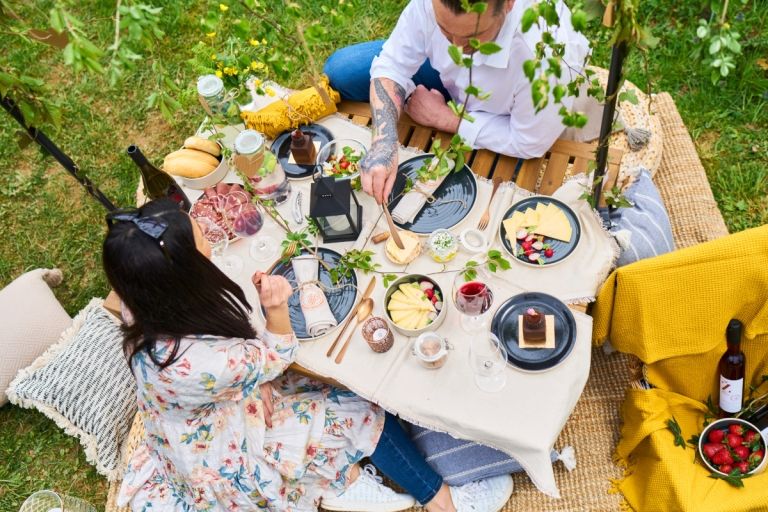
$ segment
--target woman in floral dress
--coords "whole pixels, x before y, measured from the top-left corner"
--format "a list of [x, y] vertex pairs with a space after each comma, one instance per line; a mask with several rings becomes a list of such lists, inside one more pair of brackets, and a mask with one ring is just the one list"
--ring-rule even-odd
[[284, 373], [299, 348], [288, 318], [287, 300], [293, 291], [285, 278], [258, 273], [253, 277], [266, 318], [266, 329], [258, 336], [249, 322], [249, 306], [242, 290], [209, 261], [210, 249], [195, 222], [169, 200], [154, 201], [137, 210], [114, 212], [107, 216], [109, 231], [104, 244], [103, 261], [108, 280], [124, 303], [125, 349], [138, 385], [138, 403], [146, 431], [145, 439], [129, 461], [118, 503], [135, 511], [315, 511], [322, 497], [325, 509], [392, 511], [412, 507], [415, 499], [382, 486], [372, 469], [361, 470], [357, 464], [365, 456], [432, 511], [485, 510], [460, 506], [473, 498], [459, 489], [449, 490], [418, 454], [394, 418], [355, 395], [292, 373]]

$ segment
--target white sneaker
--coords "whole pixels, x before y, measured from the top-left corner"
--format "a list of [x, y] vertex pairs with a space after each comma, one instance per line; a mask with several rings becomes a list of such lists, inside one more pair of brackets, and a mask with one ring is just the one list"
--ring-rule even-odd
[[513, 489], [513, 481], [511, 475], [501, 475], [501, 476], [489, 478], [469, 483], [459, 487], [451, 487], [449, 488], [454, 505], [457, 512], [497, 512], [502, 509], [511, 496]]
[[399, 494], [382, 484], [382, 478], [378, 476], [374, 467], [369, 464], [362, 468], [358, 477], [341, 495], [334, 497], [323, 497], [321, 507], [326, 510], [333, 511], [368, 512], [395, 512], [411, 508], [416, 505], [415, 499], [407, 494]]

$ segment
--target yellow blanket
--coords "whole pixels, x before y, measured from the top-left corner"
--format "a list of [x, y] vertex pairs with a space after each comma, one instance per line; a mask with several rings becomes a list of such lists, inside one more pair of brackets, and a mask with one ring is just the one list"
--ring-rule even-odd
[[288, 97], [272, 103], [256, 112], [250, 111], [241, 112], [241, 116], [247, 127], [258, 131], [273, 139], [283, 132], [297, 127], [303, 124], [308, 124], [337, 111], [336, 105], [340, 100], [340, 94], [329, 86], [327, 77], [323, 76], [317, 85], [325, 92], [326, 99], [313, 87], [291, 93]]
[[659, 389], [648, 391], [630, 390], [622, 410], [624, 424], [617, 454], [620, 462], [629, 463], [630, 473], [618, 486], [633, 509], [644, 512], [681, 510], [700, 511], [719, 510], [768, 511], [768, 474], [746, 480], [746, 489], [735, 489], [725, 482], [710, 479], [704, 467], [693, 463], [694, 450], [674, 447], [672, 434], [666, 429], [666, 421], [673, 416], [680, 422], [686, 439], [702, 430], [704, 406], [700, 404], [710, 396], [717, 403], [717, 363], [726, 349], [725, 329], [729, 319], [736, 318], [745, 324], [745, 338], [741, 344], [747, 360], [747, 384], [758, 385], [761, 376], [768, 373], [768, 225], [700, 245], [639, 262], [619, 269], [612, 274], [601, 289], [593, 311], [594, 321], [593, 342], [600, 343], [607, 339], [620, 351], [633, 354], [646, 363], [648, 381]]

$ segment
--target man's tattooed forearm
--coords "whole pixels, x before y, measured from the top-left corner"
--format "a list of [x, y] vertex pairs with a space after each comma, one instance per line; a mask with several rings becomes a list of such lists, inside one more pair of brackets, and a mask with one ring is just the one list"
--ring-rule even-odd
[[382, 83], [380, 79], [373, 79], [375, 97], [372, 102], [373, 126], [374, 133], [370, 152], [366, 156], [362, 168], [368, 170], [375, 165], [391, 166], [394, 161], [398, 142], [397, 131], [397, 122], [404, 103], [405, 90], [398, 84], [393, 82], [393, 93], [388, 92]]

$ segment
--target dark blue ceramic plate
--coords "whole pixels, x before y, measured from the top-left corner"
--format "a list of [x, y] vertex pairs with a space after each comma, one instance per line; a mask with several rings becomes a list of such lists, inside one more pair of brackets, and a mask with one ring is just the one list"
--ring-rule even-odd
[[[451, 229], [464, 219], [470, 212], [475, 202], [477, 195], [477, 182], [471, 170], [465, 165], [461, 171], [450, 173], [433, 194], [436, 202], [426, 205], [416, 216], [413, 223], [396, 223], [398, 227], [422, 235], [427, 235], [438, 229]], [[390, 212], [396, 207], [400, 200], [408, 178], [416, 181], [416, 172], [427, 158], [433, 158], [432, 154], [425, 154], [408, 160], [400, 164], [397, 177], [389, 201]]]
[[[301, 179], [311, 177], [315, 171], [316, 167], [314, 163], [310, 165], [301, 165], [293, 163], [289, 163], [290, 149], [290, 135], [292, 130], [281, 133], [275, 140], [271, 147], [271, 151], [275, 154], [286, 175], [290, 179]], [[334, 138], [333, 134], [326, 128], [318, 124], [300, 125], [301, 131], [312, 136], [313, 141], [320, 141], [317, 151]]]
[[[537, 267], [551, 265], [561, 262], [571, 254], [579, 243], [581, 233], [580, 226], [576, 215], [570, 207], [564, 203], [554, 198], [543, 196], [535, 196], [521, 200], [509, 208], [504, 215], [500, 224], [499, 231], [501, 241], [506, 251], [518, 261], [525, 264]], [[524, 211], [528, 208], [535, 209], [539, 203], [553, 203], [563, 211], [568, 219], [572, 229], [572, 234], [570, 242], [565, 242], [549, 238], [545, 238], [545, 243], [549, 244], [554, 251], [554, 255], [550, 258], [546, 258], [543, 264], [532, 262], [523, 254], [516, 254], [517, 249], [516, 244], [512, 244], [506, 237], [506, 230], [503, 224], [503, 220], [510, 218], [515, 211]]]
[[[501, 305], [493, 317], [491, 331], [499, 340], [506, 351], [509, 363], [523, 370], [534, 372], [548, 370], [563, 361], [572, 351], [576, 338], [576, 327], [575, 320], [571, 311], [563, 302], [552, 296], [537, 292], [531, 292], [513, 296]], [[529, 306], [546, 315], [553, 315], [555, 323], [555, 348], [520, 348], [518, 342], [518, 330], [519, 318]]]
[[[351, 277], [342, 279], [337, 285], [333, 285], [328, 270], [318, 262], [319, 270], [319, 279], [326, 289], [325, 293], [331, 310], [340, 326], [350, 313], [356, 301], [357, 291], [355, 287], [358, 283], [354, 271]], [[295, 291], [288, 301], [290, 321], [298, 339], [303, 340], [313, 339], [306, 330], [306, 326], [299, 300], [299, 291]], [[285, 263], [279, 260], [269, 273], [273, 275], [281, 275], [286, 278], [293, 287], [297, 285], [293, 268], [290, 262]], [[318, 248], [318, 255], [324, 261], [328, 263], [330, 267], [334, 267], [341, 260], [341, 255], [333, 250], [322, 248]]]

